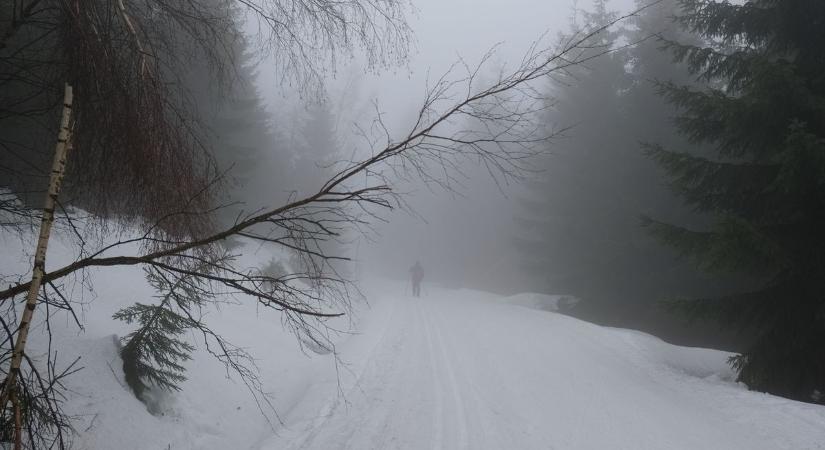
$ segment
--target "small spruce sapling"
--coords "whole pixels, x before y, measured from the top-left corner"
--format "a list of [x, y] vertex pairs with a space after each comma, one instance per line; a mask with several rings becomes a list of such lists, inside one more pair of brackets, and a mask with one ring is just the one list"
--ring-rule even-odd
[[[189, 275], [184, 275], [174, 279], [157, 268], [149, 267], [144, 270], [148, 283], [159, 293], [156, 297], [161, 301], [155, 304], [136, 303], [115, 313], [113, 318], [130, 323], [137, 323], [139, 327], [122, 339], [121, 355], [125, 379], [138, 398], [146, 402], [146, 392], [152, 385], [167, 391], [175, 391], [180, 390], [179, 384], [186, 380], [184, 363], [191, 358], [190, 354], [194, 349], [193, 345], [183, 340], [182, 336], [187, 330], [198, 327], [198, 323], [192, 316], [191, 311], [214, 299], [214, 294], [205, 286], [202, 278]], [[195, 272], [203, 272], [207, 267], [199, 267]]]

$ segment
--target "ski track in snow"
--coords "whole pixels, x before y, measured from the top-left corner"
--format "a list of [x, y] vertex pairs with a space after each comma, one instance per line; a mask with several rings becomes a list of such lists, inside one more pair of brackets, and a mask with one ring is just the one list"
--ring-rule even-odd
[[[286, 448], [297, 449], [324, 448], [410, 448], [461, 449], [470, 448], [466, 409], [454, 363], [454, 355], [441, 330], [442, 324], [434, 319], [427, 305], [416, 300], [394, 307], [390, 322], [366, 361], [364, 371], [353, 387], [346, 392], [343, 398], [337, 398], [331, 408], [326, 406], [319, 416], [324, 420], [314, 421], [302, 436], [292, 437]], [[341, 423], [339, 417], [348, 417]]]
[[[303, 417], [286, 417], [286, 428], [262, 445], [260, 449], [607, 449], [825, 449], [825, 407], [807, 405], [752, 392], [712, 374], [707, 367], [724, 368], [725, 353], [672, 346], [640, 333], [604, 328], [552, 313], [506, 304], [491, 294], [432, 289], [432, 294], [419, 299], [391, 295], [371, 300], [387, 310], [379, 332], [355, 337], [375, 343], [363, 357], [361, 374], [343, 390], [343, 397], [332, 392], [330, 400], [313, 410], [312, 404], [302, 405]], [[345, 345], [341, 357], [348, 358]], [[668, 365], [671, 359], [682, 366]]]
[[[434, 398], [434, 413], [432, 419], [433, 438], [431, 448], [434, 450], [442, 449], [444, 444], [443, 435], [444, 431], [443, 426], [444, 411], [443, 388], [441, 383], [433, 383], [432, 386]], [[427, 342], [427, 351], [429, 359], [430, 369], [430, 375], [432, 380], [438, 380], [438, 373], [436, 369], [437, 362], [436, 355], [429, 328], [424, 323], [425, 327], [417, 326], [419, 332], [424, 334]], [[419, 325], [423, 322], [421, 310], [417, 308], [415, 309], [416, 321]]]

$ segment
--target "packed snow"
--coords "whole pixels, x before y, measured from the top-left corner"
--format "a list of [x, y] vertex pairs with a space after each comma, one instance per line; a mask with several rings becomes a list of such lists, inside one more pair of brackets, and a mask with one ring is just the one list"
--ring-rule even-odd
[[[65, 409], [76, 418], [74, 443], [77, 448], [102, 449], [574, 449], [825, 449], [825, 408], [750, 391], [734, 381], [725, 352], [674, 346], [640, 332], [600, 327], [555, 312], [559, 297], [528, 293], [509, 298], [472, 290], [450, 290], [426, 284], [422, 299], [405, 295], [405, 281], [367, 280], [363, 285], [368, 303], [357, 303], [354, 314], [329, 324], [342, 332], [331, 334], [336, 353], [315, 352], [300, 346], [274, 311], [258, 309], [249, 298], [209, 312], [209, 324], [257, 357], [260, 375], [278, 413], [266, 418], [244, 385], [201, 347], [188, 365], [188, 378], [180, 392], [157, 395], [153, 415], [126, 387], [117, 350], [117, 337], [129, 333], [129, 326], [110, 318], [113, 312], [136, 301], [146, 302], [154, 295], [138, 267], [92, 269], [85, 280], [69, 280], [70, 295], [84, 304], [78, 311], [85, 330], [79, 330], [67, 313], [55, 312], [51, 328], [60, 363], [66, 365], [79, 356], [83, 370], [68, 378]], [[3, 249], [0, 270], [5, 274], [24, 273], [30, 261], [25, 252], [31, 243], [7, 236], [0, 237]], [[52, 268], [71, 261], [72, 251], [58, 236], [50, 248], [48, 264]], [[40, 356], [46, 351], [43, 325], [32, 332], [30, 354]], [[272, 255], [250, 246], [245, 257], [250, 265], [266, 263]]]

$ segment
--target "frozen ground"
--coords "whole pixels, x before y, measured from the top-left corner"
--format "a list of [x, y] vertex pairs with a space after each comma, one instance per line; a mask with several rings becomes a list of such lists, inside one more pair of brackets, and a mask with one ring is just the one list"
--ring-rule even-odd
[[[593, 325], [552, 312], [557, 297], [528, 294], [505, 298], [481, 292], [426, 287], [420, 300], [405, 295], [403, 282], [373, 281], [365, 285], [371, 307], [359, 306], [356, 321], [342, 320], [332, 325], [351, 332], [334, 336], [341, 364], [331, 354], [302, 353], [273, 311], [260, 311], [249, 301], [210, 312], [210, 324], [257, 357], [264, 386], [270, 392], [282, 423], [268, 424], [239, 380], [227, 380], [224, 368], [199, 349], [180, 392], [160, 398], [161, 415], [152, 415], [125, 387], [113, 335], [127, 334], [129, 327], [110, 318], [114, 311], [135, 301], [146, 301], [153, 295], [138, 268], [108, 268], [88, 273], [95, 287], [94, 295], [77, 284], [71, 294], [86, 303], [80, 312], [86, 331], [79, 331], [65, 315], [57, 314], [52, 328], [61, 364], [80, 356], [84, 369], [69, 380], [66, 410], [77, 418], [75, 444], [80, 449], [441, 449], [825, 449], [825, 408], [752, 392], [733, 382], [723, 352], [672, 346], [645, 334]], [[22, 254], [29, 244], [1, 236], [0, 273], [24, 272], [28, 261]], [[57, 240], [50, 249], [49, 266], [68, 262], [71, 252]], [[33, 354], [46, 348], [39, 331], [30, 341]], [[249, 265], [268, 260], [268, 255], [248, 253]]]

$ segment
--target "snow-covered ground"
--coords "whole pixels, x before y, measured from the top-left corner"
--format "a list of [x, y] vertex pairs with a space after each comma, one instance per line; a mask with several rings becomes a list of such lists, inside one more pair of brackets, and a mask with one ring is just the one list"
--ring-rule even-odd
[[[712, 350], [676, 347], [642, 333], [596, 326], [550, 311], [558, 298], [531, 294], [505, 298], [483, 292], [426, 286], [420, 300], [405, 295], [403, 282], [374, 281], [364, 284], [370, 306], [358, 305], [356, 319], [341, 319], [335, 326], [348, 332], [334, 337], [339, 363], [332, 354], [303, 353], [273, 311], [259, 311], [253, 303], [225, 306], [208, 317], [216, 329], [257, 357], [264, 386], [271, 394], [280, 419], [270, 425], [259, 411], [254, 400], [237, 379], [227, 379], [224, 367], [200, 350], [191, 362], [183, 391], [162, 398], [160, 415], [151, 415], [125, 386], [114, 336], [127, 334], [129, 326], [111, 319], [112, 312], [135, 301], [147, 301], [153, 294], [138, 268], [103, 268], [89, 273], [95, 289], [93, 295], [78, 285], [72, 294], [86, 302], [81, 315], [86, 331], [79, 331], [67, 317], [59, 315], [52, 328], [63, 364], [81, 355], [82, 371], [69, 378], [66, 410], [77, 417], [75, 443], [78, 448], [116, 449], [649, 449], [825, 449], [825, 408], [753, 392], [732, 381], [733, 376], [725, 361], [729, 354]], [[3, 236], [0, 274], [17, 273], [29, 263], [23, 255], [27, 244]], [[68, 261], [71, 251], [57, 240], [48, 253], [51, 268]], [[31, 345], [43, 352], [42, 328], [33, 333]], [[248, 259], [266, 261], [269, 255], [249, 253]]]
[[430, 288], [428, 297], [416, 299], [385, 293], [375, 297], [381, 326], [353, 339], [375, 343], [361, 367], [358, 381], [345, 387], [343, 396], [304, 401], [286, 417], [287, 429], [264, 443], [264, 449], [432, 449], [825, 449], [825, 408], [751, 392], [731, 381], [732, 375], [725, 363], [728, 353], [672, 346], [644, 333], [600, 327], [559, 314], [522, 307], [493, 295], [467, 290], [453, 291]]

